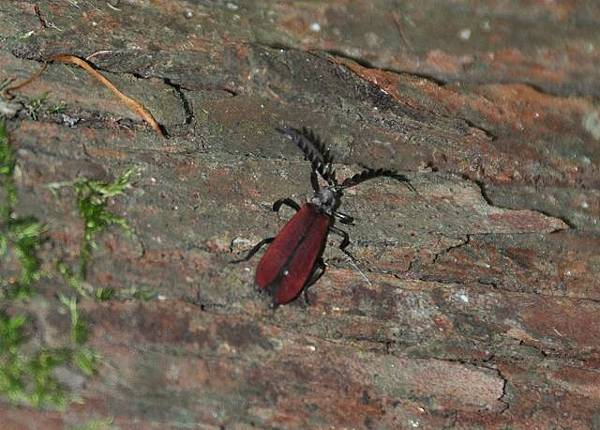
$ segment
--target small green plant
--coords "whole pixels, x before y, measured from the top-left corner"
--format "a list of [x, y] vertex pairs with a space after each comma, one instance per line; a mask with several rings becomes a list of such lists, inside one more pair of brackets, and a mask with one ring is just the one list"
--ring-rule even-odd
[[66, 284], [76, 292], [79, 296], [86, 297], [93, 295], [94, 291], [93, 287], [89, 284], [83, 280], [76, 274], [72, 271], [70, 267], [63, 261], [59, 261], [56, 267], [58, 272], [63, 278]]
[[135, 286], [125, 289], [116, 290], [113, 288], [107, 288], [103, 287], [95, 288], [81, 278], [71, 270], [67, 264], [62, 261], [57, 264], [57, 271], [61, 274], [67, 285], [73, 289], [80, 297], [92, 297], [99, 301], [107, 301], [115, 298], [121, 300], [136, 299], [146, 301], [155, 300], [159, 293], [149, 288]]
[[80, 316], [77, 306], [77, 297], [68, 297], [61, 294], [58, 298], [68, 311], [70, 316], [71, 326], [70, 336], [72, 345], [72, 357], [74, 364], [78, 366], [81, 371], [88, 376], [91, 376], [95, 371], [98, 363], [100, 359], [100, 355], [88, 348], [85, 344], [88, 338], [88, 326]]
[[118, 427], [113, 425], [114, 419], [111, 417], [106, 418], [91, 420], [83, 424], [80, 424], [70, 428], [70, 430], [118, 430]]
[[87, 326], [84, 321], [80, 317], [77, 305], [77, 301], [76, 297], [68, 297], [62, 294], [59, 294], [59, 299], [68, 311], [70, 316], [71, 326], [70, 338], [73, 345], [81, 345], [85, 343], [88, 335]]
[[116, 296], [116, 290], [113, 288], [111, 288], [100, 287], [95, 289], [95, 298], [99, 301], [106, 301], [110, 300]]
[[48, 112], [51, 114], [60, 114], [65, 112], [66, 110], [66, 105], [64, 101], [60, 101], [60, 102], [54, 104], [48, 108]]
[[7, 288], [7, 294], [9, 297], [22, 299], [31, 296], [31, 284], [40, 278], [41, 274], [40, 265], [40, 261], [37, 255], [37, 251], [43, 239], [44, 226], [33, 217], [26, 217], [22, 218], [10, 219], [7, 223], [3, 224], [0, 233], [0, 257], [7, 255], [10, 243], [10, 248], [19, 261], [20, 267], [20, 277], [7, 285], [5, 280], [0, 283], [3, 287]]
[[140, 288], [134, 287], [123, 291], [123, 297], [131, 297], [135, 299], [146, 301], [153, 300], [157, 298], [159, 294], [155, 291], [144, 287]]
[[[23, 346], [26, 341], [23, 330], [27, 318], [23, 315], [8, 316], [0, 312], [0, 393], [13, 402], [40, 407], [48, 405], [58, 407], [64, 406], [66, 399], [62, 388], [51, 372], [66, 361], [67, 356], [64, 350], [43, 348], [28, 354], [24, 353]], [[20, 263], [20, 274], [16, 279], [0, 280], [2, 297], [25, 299], [31, 296], [31, 284], [40, 277], [40, 262], [36, 254], [42, 239], [44, 229], [42, 224], [32, 217], [18, 217], [13, 214], [17, 199], [16, 185], [13, 178], [16, 161], [8, 140], [8, 136], [4, 123], [0, 121], [0, 186], [3, 193], [3, 199], [0, 203], [0, 258], [4, 258], [10, 251]]]
[[[79, 310], [78, 301], [80, 297], [91, 297], [97, 300], [109, 300], [114, 297], [149, 300], [157, 296], [152, 291], [135, 287], [120, 291], [109, 288], [95, 288], [86, 281], [87, 267], [95, 248], [97, 235], [115, 224], [130, 234], [130, 229], [125, 219], [111, 212], [108, 207], [111, 199], [125, 193], [136, 170], [130, 168], [113, 181], [101, 181], [81, 179], [68, 183], [50, 185], [52, 191], [64, 186], [71, 186], [75, 193], [78, 211], [83, 221], [83, 238], [80, 250], [79, 270], [73, 270], [65, 263], [61, 261], [55, 264], [55, 268], [75, 294], [71, 296], [59, 294], [59, 301], [64, 307], [70, 319], [69, 340], [64, 348], [48, 348], [26, 335], [33, 327], [25, 315], [12, 315], [10, 302], [3, 302], [0, 312], [0, 396], [14, 403], [33, 406], [62, 408], [74, 399], [55, 377], [58, 367], [76, 367], [87, 376], [94, 375], [102, 357], [86, 345], [88, 337], [88, 327]], [[4, 271], [0, 280], [0, 299], [28, 299], [33, 292], [32, 287], [42, 276], [41, 265], [37, 252], [45, 237], [45, 225], [34, 218], [18, 216], [15, 210], [17, 202], [17, 190], [14, 178], [16, 158], [10, 146], [5, 125], [0, 121], [0, 259], [8, 255], [13, 263], [10, 267], [15, 276], [6, 276]], [[45, 96], [31, 100], [28, 109], [32, 118], [37, 118], [37, 112], [45, 101]], [[107, 422], [102, 428], [111, 428]]]
[[77, 203], [80, 215], [83, 219], [84, 223], [84, 233], [83, 242], [80, 255], [80, 276], [85, 280], [87, 269], [87, 265], [91, 257], [92, 252], [96, 247], [95, 236], [102, 231], [113, 225], [119, 225], [125, 232], [130, 233], [130, 229], [125, 219], [110, 212], [107, 208], [109, 199], [124, 193], [125, 189], [130, 185], [131, 177], [136, 170], [132, 168], [128, 169], [113, 182], [107, 182], [85, 179], [78, 180], [74, 185], [77, 196]]
[[16, 164], [16, 159], [12, 150], [9, 144], [8, 134], [4, 122], [0, 121], [0, 185], [4, 194], [4, 201], [0, 203], [0, 221], [5, 222], [8, 220], [12, 212], [17, 199], [16, 186], [14, 182], [13, 176]]
[[32, 120], [37, 121], [39, 118], [39, 113], [41, 109], [46, 102], [49, 93], [46, 92], [39, 96], [30, 98], [25, 104], [25, 109], [28, 115]]
[[93, 251], [97, 246], [94, 238], [101, 232], [113, 225], [120, 226], [127, 234], [131, 232], [129, 226], [124, 218], [109, 211], [107, 207], [110, 199], [123, 194], [130, 185], [132, 176], [138, 171], [134, 168], [129, 168], [112, 182], [101, 181], [82, 178], [73, 182], [49, 184], [49, 188], [54, 191], [64, 186], [72, 186], [76, 193], [76, 199], [78, 210], [84, 224], [83, 242], [80, 248], [80, 255], [79, 276], [81, 280], [86, 280], [87, 267]]
[[14, 403], [26, 404], [36, 407], [52, 406], [61, 408], [66, 405], [67, 398], [63, 388], [53, 375], [54, 369], [68, 361], [69, 351], [62, 349], [40, 349], [29, 355], [24, 352], [24, 346], [26, 339], [23, 333], [23, 328], [26, 322], [26, 316], [18, 315], [10, 317], [0, 312], [0, 393]]
[[36, 254], [37, 250], [43, 239], [44, 227], [38, 220], [32, 217], [16, 217], [13, 212], [17, 199], [16, 187], [13, 177], [16, 164], [16, 160], [9, 144], [8, 137], [4, 123], [0, 122], [0, 183], [4, 196], [4, 201], [0, 202], [0, 257], [6, 256], [10, 248], [20, 263], [21, 271], [18, 279], [8, 283], [4, 280], [0, 281], [0, 286], [7, 290], [9, 296], [23, 298], [29, 296], [31, 284], [40, 277], [40, 262]]
[[9, 316], [0, 312], [0, 393], [13, 403], [30, 405], [36, 407], [52, 407], [63, 408], [70, 399], [64, 388], [58, 381], [54, 375], [55, 369], [60, 366], [77, 366], [85, 375], [90, 376], [94, 374], [101, 358], [98, 354], [85, 345], [88, 337], [88, 327], [81, 317], [77, 305], [77, 298], [60, 295], [60, 300], [67, 310], [70, 317], [70, 346], [63, 348], [43, 348], [28, 352], [30, 348], [24, 347], [28, 340], [22, 333], [27, 320], [24, 315]]
[[[68, 346], [63, 348], [47, 348], [43, 346], [37, 346], [24, 335], [27, 319], [24, 315], [10, 315], [0, 310], [0, 395], [16, 404], [23, 404], [35, 407], [52, 407], [63, 408], [72, 398], [55, 377], [55, 370], [61, 366], [76, 366], [86, 375], [90, 376], [94, 373], [100, 359], [99, 355], [85, 345], [88, 335], [88, 329], [78, 310], [77, 298], [60, 295], [60, 301], [67, 309], [71, 322], [70, 341]], [[41, 277], [41, 263], [36, 253], [44, 237], [44, 225], [34, 218], [16, 216], [14, 209], [17, 201], [16, 188], [13, 177], [16, 164], [16, 160], [10, 147], [5, 126], [0, 121], [0, 193], [0, 248], [0, 259], [9, 254], [15, 257], [20, 266], [19, 275], [11, 278], [3, 275], [0, 281], [0, 299], [13, 298], [28, 299], [32, 293], [32, 284]], [[59, 271], [72, 287], [81, 294], [91, 287], [87, 284], [79, 283], [66, 267], [62, 268], [58, 264]], [[2, 303], [2, 309], [11, 309], [10, 302], [6, 301]]]
[[84, 297], [93, 297], [99, 301], [107, 301], [115, 297], [116, 291], [112, 288], [105, 288], [103, 287], [95, 288], [73, 272], [65, 262], [61, 261], [57, 264], [57, 270], [62, 276], [67, 285], [77, 292], [78, 295]]

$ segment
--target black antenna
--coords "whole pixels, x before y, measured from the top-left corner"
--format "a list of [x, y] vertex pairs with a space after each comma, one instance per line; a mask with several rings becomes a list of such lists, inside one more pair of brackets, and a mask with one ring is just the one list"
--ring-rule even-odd
[[306, 159], [311, 162], [312, 169], [318, 172], [325, 181], [330, 185], [338, 185], [335, 175], [335, 170], [333, 166], [333, 159], [329, 151], [314, 132], [306, 128], [298, 129], [290, 127], [283, 127], [276, 129], [286, 136], [303, 151]]
[[389, 177], [400, 181], [404, 183], [408, 188], [414, 192], [416, 192], [415, 188], [412, 185], [407, 177], [392, 170], [384, 169], [371, 169], [369, 168], [349, 178], [345, 179], [341, 185], [342, 189], [351, 187], [359, 184], [365, 181], [378, 177]]

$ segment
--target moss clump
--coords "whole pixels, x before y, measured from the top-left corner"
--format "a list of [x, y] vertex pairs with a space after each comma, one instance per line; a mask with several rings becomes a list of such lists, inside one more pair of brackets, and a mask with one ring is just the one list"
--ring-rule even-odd
[[21, 298], [29, 297], [31, 293], [31, 284], [40, 277], [40, 262], [36, 255], [38, 247], [42, 243], [44, 228], [43, 224], [33, 217], [19, 217], [14, 214], [14, 208], [17, 201], [17, 194], [13, 176], [16, 165], [16, 160], [8, 139], [8, 135], [4, 123], [0, 122], [0, 188], [5, 196], [0, 202], [0, 258], [5, 258], [10, 249], [20, 263], [20, 273], [18, 277], [0, 281], [0, 287], [2, 287], [2, 295]]
[[[80, 257], [79, 274], [80, 280], [86, 280], [87, 268], [93, 251], [97, 246], [95, 240], [97, 235], [111, 226], [116, 225], [120, 227], [127, 233], [131, 232], [126, 219], [111, 212], [108, 208], [109, 200], [123, 194], [130, 185], [132, 177], [138, 170], [134, 168], [129, 168], [113, 181], [103, 181], [81, 178], [73, 182], [49, 184], [49, 188], [54, 191], [64, 187], [71, 187], [75, 190], [77, 207], [83, 222], [84, 228], [83, 241], [80, 248]], [[64, 276], [69, 274], [64, 268], [61, 272]], [[72, 279], [68, 282], [72, 284]]]
[[4, 123], [0, 121], [0, 186], [4, 194], [3, 201], [0, 201], [0, 221], [5, 222], [9, 219], [17, 199], [16, 187], [14, 181], [13, 176], [16, 164], [16, 159], [8, 141], [8, 135]]
[[67, 397], [63, 388], [53, 375], [53, 371], [56, 367], [64, 364], [68, 361], [70, 353], [65, 349], [41, 349], [28, 354], [25, 347], [26, 339], [23, 333], [24, 326], [27, 320], [23, 314], [10, 317], [4, 314], [0, 314], [0, 393], [14, 403], [26, 404], [36, 407], [44, 407], [48, 406], [61, 408], [66, 405]]
[[84, 280], [87, 269], [87, 265], [91, 257], [91, 253], [96, 247], [95, 236], [112, 225], [118, 225], [129, 233], [130, 229], [125, 219], [110, 212], [107, 208], [108, 200], [124, 193], [125, 189], [130, 185], [131, 178], [136, 170], [132, 168], [128, 169], [113, 182], [107, 182], [85, 179], [80, 179], [74, 183], [74, 187], [77, 197], [77, 204], [80, 215], [84, 222], [84, 233], [83, 242], [80, 255], [80, 275]]
[[[78, 367], [84, 375], [91, 376], [95, 371], [101, 357], [85, 345], [88, 335], [88, 329], [77, 308], [77, 298], [59, 295], [60, 301], [66, 308], [70, 317], [71, 332], [69, 344], [63, 348], [48, 348], [37, 345], [24, 334], [28, 319], [24, 314], [9, 315], [6, 310], [11, 308], [12, 302], [16, 299], [26, 300], [31, 296], [33, 283], [41, 278], [41, 263], [37, 255], [38, 249], [43, 240], [45, 226], [33, 217], [20, 217], [15, 214], [17, 195], [14, 177], [16, 162], [4, 124], [0, 121], [0, 191], [4, 195], [0, 199], [0, 258], [6, 259], [8, 255], [15, 256], [20, 268], [18, 276], [4, 276], [0, 283], [0, 353], [0, 395], [15, 403], [29, 405], [35, 407], [52, 407], [63, 408], [70, 401], [70, 397], [55, 376], [56, 369], [61, 366]], [[109, 188], [108, 192], [115, 192]]]
[[49, 93], [44, 93], [37, 97], [33, 97], [28, 99], [24, 106], [26, 112], [30, 118], [36, 122], [39, 118], [39, 114], [47, 99]]

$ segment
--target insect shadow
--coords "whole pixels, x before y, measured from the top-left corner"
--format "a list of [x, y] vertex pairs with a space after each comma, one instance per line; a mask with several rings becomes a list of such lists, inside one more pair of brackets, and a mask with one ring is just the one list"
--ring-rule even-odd
[[[297, 211], [276, 236], [263, 239], [250, 250], [245, 257], [231, 262], [236, 263], [250, 260], [265, 244], [270, 244], [258, 265], [255, 276], [256, 284], [263, 290], [267, 291], [272, 298], [274, 307], [291, 302], [307, 287], [315, 283], [325, 271], [325, 265], [322, 258], [329, 231], [333, 232], [343, 237], [339, 248], [355, 263], [355, 259], [346, 248], [350, 243], [348, 233], [334, 225], [336, 220], [343, 224], [353, 224], [354, 218], [338, 210], [344, 190], [357, 185], [365, 181], [379, 177], [389, 177], [400, 181], [413, 191], [416, 191], [407, 177], [392, 170], [368, 168], [340, 183], [337, 181], [332, 156], [314, 132], [305, 128], [301, 129], [284, 127], [277, 129], [303, 151], [305, 157], [311, 164], [311, 183], [315, 194], [308, 202], [301, 206], [290, 198], [279, 199], [273, 205], [273, 211], [278, 211], [284, 204]], [[318, 175], [328, 184], [320, 188]]]

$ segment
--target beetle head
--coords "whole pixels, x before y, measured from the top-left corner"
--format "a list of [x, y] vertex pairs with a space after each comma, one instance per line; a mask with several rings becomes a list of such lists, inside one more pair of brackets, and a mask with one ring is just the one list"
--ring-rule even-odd
[[341, 202], [342, 192], [337, 186], [328, 186], [318, 190], [313, 196], [310, 202], [316, 206], [324, 213], [330, 216], [333, 216], [335, 212], [340, 205]]

